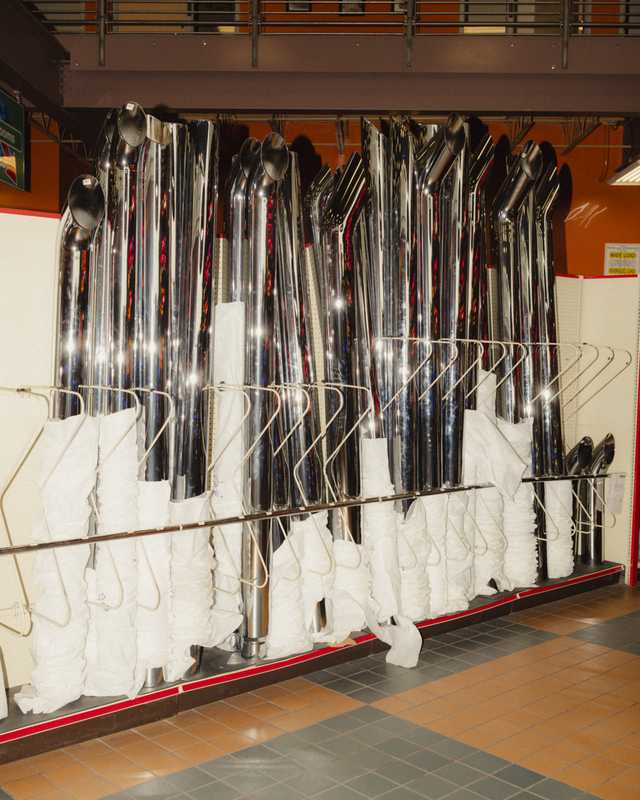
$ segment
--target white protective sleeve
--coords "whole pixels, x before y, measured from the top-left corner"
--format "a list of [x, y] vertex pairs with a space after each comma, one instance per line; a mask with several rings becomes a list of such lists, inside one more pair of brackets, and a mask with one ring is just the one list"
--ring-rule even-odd
[[[25, 686], [15, 697], [21, 712], [50, 713], [79, 698], [84, 693], [86, 674], [86, 658], [85, 653], [89, 616], [85, 570], [89, 556], [89, 545], [78, 546], [37, 552], [33, 563], [32, 580], [35, 596], [31, 645], [34, 664], [30, 685]], [[41, 506], [37, 509], [33, 530], [33, 541], [38, 542], [88, 536], [91, 510], [88, 498], [95, 484], [98, 449], [98, 426], [95, 418], [74, 416], [61, 421], [53, 420], [46, 423], [39, 446], [40, 464]], [[50, 474], [46, 486], [41, 486]]]
[[[533, 485], [529, 483], [522, 483], [513, 497], [505, 496], [503, 517], [504, 529], [508, 544], [505, 552], [504, 565], [504, 573], [514, 587], [528, 587], [536, 584], [537, 576], [537, 556], [536, 517], [534, 509], [534, 494]], [[498, 427], [510, 445], [513, 451], [524, 465], [530, 464], [532, 440], [532, 418], [519, 423], [508, 423], [498, 420]]]
[[[137, 667], [138, 681], [143, 680], [148, 669], [166, 667], [169, 654], [169, 598], [171, 534], [159, 534], [137, 540], [138, 589], [137, 604]], [[170, 522], [169, 504], [170, 500], [170, 485], [168, 481], [138, 481], [138, 524], [141, 529], [147, 529], [167, 526]]]
[[447, 599], [445, 611], [449, 613], [467, 609], [472, 595], [473, 586], [472, 572], [474, 552], [470, 526], [467, 520], [467, 492], [455, 492], [448, 495], [447, 510], [446, 545], [445, 549], [446, 559]]
[[[87, 649], [87, 677], [85, 694], [92, 696], [134, 696], [142, 686], [136, 675], [137, 649], [137, 586], [138, 578], [136, 556], [137, 545], [135, 540], [112, 541], [96, 545], [95, 568], [86, 570], [89, 588], [90, 622]], [[97, 528], [98, 533], [134, 530], [138, 527], [137, 491], [138, 447], [135, 409], [128, 409], [98, 418], [99, 430], [99, 459], [97, 493], [99, 518]]]
[[[242, 511], [242, 461], [244, 452], [242, 430], [245, 411], [245, 399], [243, 393], [237, 389], [215, 392], [215, 432], [213, 454], [213, 507], [217, 517], [241, 515]], [[244, 384], [245, 309], [243, 302], [217, 304], [215, 311], [214, 360], [214, 381], [217, 386], [224, 383], [237, 388]], [[242, 596], [240, 583], [243, 527], [241, 523], [213, 529], [213, 541], [216, 563], [214, 609], [223, 615], [242, 613]]]
[[366, 609], [369, 601], [370, 585], [370, 577], [366, 554], [363, 546], [347, 540], [336, 540], [332, 543], [335, 566], [334, 579], [328, 604], [329, 632], [325, 637], [317, 637], [318, 641], [324, 640], [339, 643], [349, 638], [353, 632], [360, 631], [366, 627]]
[[430, 544], [427, 533], [426, 513], [422, 497], [413, 502], [404, 521], [399, 514], [398, 523], [398, 543], [401, 580], [401, 608], [403, 615], [416, 622], [429, 618], [430, 613], [430, 594], [428, 566], [430, 551]]
[[572, 506], [573, 502], [572, 487], [572, 480], [564, 481], [546, 482], [544, 496], [547, 546], [547, 565], [549, 578], [560, 578], [569, 576], [574, 571], [574, 558], [572, 534]]
[[288, 537], [273, 554], [271, 561], [269, 595], [269, 627], [266, 646], [267, 650], [267, 658], [282, 658], [312, 649], [313, 641], [305, 621], [305, 606], [303, 598], [303, 575], [302, 566], [305, 541], [305, 532], [300, 521], [293, 521], [291, 527], [291, 532]]
[[427, 570], [428, 574], [430, 591], [430, 612], [431, 618], [436, 618], [447, 612], [448, 604], [447, 555], [446, 551], [447, 517], [447, 494], [437, 494], [422, 498], [426, 516], [428, 533], [431, 549]]

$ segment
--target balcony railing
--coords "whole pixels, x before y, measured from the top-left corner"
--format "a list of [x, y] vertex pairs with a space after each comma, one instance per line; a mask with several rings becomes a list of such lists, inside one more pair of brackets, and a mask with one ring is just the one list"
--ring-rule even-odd
[[457, 3], [440, 0], [290, 0], [283, 2], [264, 0], [65, 0], [24, 0], [24, 4], [53, 32], [61, 34], [95, 33], [99, 35], [155, 33], [241, 35], [261, 33], [298, 35], [311, 34], [390, 34], [416, 36], [439, 34], [466, 35], [486, 34], [579, 36], [592, 35], [640, 36], [640, 0], [591, 2], [572, 0], [527, 0], [519, 2], [497, 2], [490, 0], [466, 0]]

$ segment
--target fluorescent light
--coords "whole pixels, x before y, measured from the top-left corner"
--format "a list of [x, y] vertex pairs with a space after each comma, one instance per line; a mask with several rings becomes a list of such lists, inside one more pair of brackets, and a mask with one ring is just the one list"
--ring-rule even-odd
[[617, 186], [624, 185], [640, 185], [640, 158], [637, 158], [629, 164], [616, 172], [607, 181], [608, 184]]

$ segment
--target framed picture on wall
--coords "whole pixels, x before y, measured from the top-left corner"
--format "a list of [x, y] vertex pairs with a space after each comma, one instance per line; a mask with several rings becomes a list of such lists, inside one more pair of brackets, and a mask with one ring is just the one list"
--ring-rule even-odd
[[365, 0], [340, 0], [340, 14], [347, 15], [352, 15], [356, 14], [360, 15], [365, 13]]

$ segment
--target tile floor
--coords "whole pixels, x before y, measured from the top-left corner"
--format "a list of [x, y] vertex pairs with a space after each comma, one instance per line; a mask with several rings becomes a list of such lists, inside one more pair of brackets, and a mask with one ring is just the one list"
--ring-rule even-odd
[[416, 670], [387, 666], [381, 653], [189, 711], [172, 718], [100, 739], [0, 766], [0, 797], [18, 800], [131, 800], [138, 797], [159, 800], [357, 800], [362, 798], [452, 800], [639, 800], [640, 788], [640, 591], [610, 587], [427, 639]]

